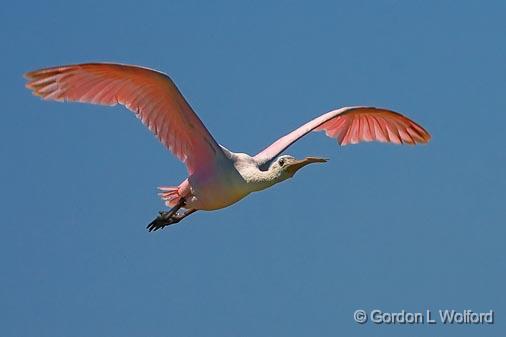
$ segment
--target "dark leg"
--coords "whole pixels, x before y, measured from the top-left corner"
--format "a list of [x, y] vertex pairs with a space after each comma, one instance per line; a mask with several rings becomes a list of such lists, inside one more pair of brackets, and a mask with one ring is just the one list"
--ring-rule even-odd
[[171, 209], [167, 212], [159, 212], [159, 216], [153, 220], [150, 224], [148, 224], [147, 228], [149, 232], [154, 231], [155, 231], [162, 228], [171, 223], [169, 223], [173, 217], [177, 212], [180, 208], [184, 206], [185, 201], [182, 197], [179, 202]]
[[[191, 210], [186, 210], [183, 214], [178, 216], [177, 213], [172, 215], [169, 219], [165, 220], [158, 225], [154, 226], [155, 225], [151, 226], [151, 223], [148, 227], [148, 232], [159, 230], [157, 229], [162, 229], [167, 226], [178, 223], [186, 217], [193, 213], [197, 211], [196, 209], [189, 209]], [[153, 221], [153, 222], [157, 220], [158, 218]]]
[[187, 210], [182, 214], [178, 216], [176, 214], [170, 219], [166, 225], [166, 226], [180, 222], [182, 220], [193, 213], [197, 211], [197, 209], [190, 209], [188, 210]]

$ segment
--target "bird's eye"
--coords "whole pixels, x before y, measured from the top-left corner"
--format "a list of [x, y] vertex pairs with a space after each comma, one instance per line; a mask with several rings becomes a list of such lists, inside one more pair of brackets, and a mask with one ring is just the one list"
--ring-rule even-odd
[[283, 166], [285, 162], [284, 159], [279, 159], [279, 161], [278, 161], [280, 166]]

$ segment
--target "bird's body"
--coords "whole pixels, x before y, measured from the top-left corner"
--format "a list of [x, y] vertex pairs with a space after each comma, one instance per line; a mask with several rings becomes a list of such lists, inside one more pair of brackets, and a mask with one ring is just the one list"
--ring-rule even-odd
[[177, 188], [177, 194], [171, 193], [176, 198], [166, 199], [171, 202], [169, 206], [176, 205], [180, 198], [184, 198], [186, 207], [191, 209], [206, 210], [215, 210], [227, 207], [242, 199], [251, 193], [265, 189], [280, 181], [279, 176], [276, 172], [269, 170], [262, 171], [259, 164], [255, 158], [245, 153], [235, 153], [221, 147], [226, 154], [226, 158], [218, 165], [222, 169], [216, 172], [197, 171], [176, 187], [162, 187], [159, 189], [172, 191]]
[[248, 177], [253, 173], [254, 163], [250, 161], [244, 160], [248, 156], [241, 154], [235, 154], [225, 149], [227, 155], [216, 165], [222, 169], [211, 172], [212, 171], [197, 171], [187, 178], [189, 186], [188, 194], [181, 196], [186, 200], [185, 204], [190, 208], [202, 210], [214, 210], [226, 207], [238, 201], [243, 198], [252, 191], [253, 185], [249, 183]]
[[[148, 225], [149, 230], [155, 230], [177, 222], [198, 210], [217, 210], [231, 205], [253, 192], [259, 191], [292, 177], [299, 169], [309, 164], [325, 162], [324, 158], [310, 157], [300, 160], [287, 155], [279, 156], [289, 146], [311, 131], [324, 131], [329, 137], [336, 138], [340, 145], [353, 144], [364, 141], [373, 141], [414, 144], [429, 142], [430, 136], [427, 131], [406, 117], [390, 110], [371, 107], [347, 107], [331, 111], [312, 120], [277, 140], [255, 156], [230, 151], [217, 143], [168, 76], [150, 69], [129, 65], [102, 63], [91, 63], [43, 69], [27, 73], [28, 82], [27, 87], [37, 95], [50, 100], [83, 102], [105, 105], [121, 104], [133, 111], [173, 154], [186, 164], [190, 176], [177, 186], [160, 187], [162, 200], [173, 209], [168, 212], [160, 212], [160, 216]], [[180, 209], [187, 210], [180, 214]]]

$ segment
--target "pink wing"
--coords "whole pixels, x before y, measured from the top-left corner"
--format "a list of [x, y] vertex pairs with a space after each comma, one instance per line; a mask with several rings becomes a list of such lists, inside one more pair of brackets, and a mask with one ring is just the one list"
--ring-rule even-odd
[[26, 87], [32, 90], [34, 94], [48, 100], [81, 102], [113, 106], [119, 103], [133, 111], [136, 115], [160, 140], [179, 159], [185, 163], [190, 174], [215, 162], [215, 157], [224, 155], [220, 147], [186, 101], [173, 82], [167, 75], [150, 69], [128, 65], [101, 63], [84, 64], [63, 66], [38, 70], [30, 72], [24, 75], [28, 80]]
[[336, 139], [340, 145], [355, 144], [361, 142], [379, 141], [380, 142], [389, 142], [399, 144], [404, 143], [409, 144], [426, 143], [430, 140], [431, 136], [424, 128], [401, 114], [385, 109], [370, 107], [347, 107], [329, 112], [303, 125], [297, 129], [281, 138], [255, 156], [255, 158], [259, 164], [265, 164], [277, 156], [296, 141], [311, 131], [325, 131], [326, 135]]

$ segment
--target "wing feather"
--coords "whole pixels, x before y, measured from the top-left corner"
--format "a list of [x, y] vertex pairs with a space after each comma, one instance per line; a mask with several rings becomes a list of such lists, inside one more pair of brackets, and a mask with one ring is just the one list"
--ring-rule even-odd
[[431, 137], [429, 133], [422, 127], [408, 118], [396, 112], [386, 109], [371, 107], [347, 107], [332, 111], [314, 119], [288, 134], [282, 137], [256, 155], [255, 158], [260, 165], [267, 164], [281, 153], [292, 144], [307, 134], [312, 131], [324, 131], [326, 135], [337, 140], [340, 145], [344, 145], [375, 141], [382, 142], [388, 142], [398, 144], [420, 144], [427, 143]]
[[128, 65], [105, 63], [89, 63], [48, 68], [29, 72], [25, 75], [28, 80], [26, 86], [36, 95], [46, 100], [71, 101], [112, 106], [117, 104], [121, 104], [132, 110], [141, 121], [151, 130], [170, 151], [186, 164], [190, 174], [201, 168], [208, 167], [214, 163], [217, 156], [224, 156], [221, 148], [189, 105], [170, 78], [165, 74], [146, 68]]

